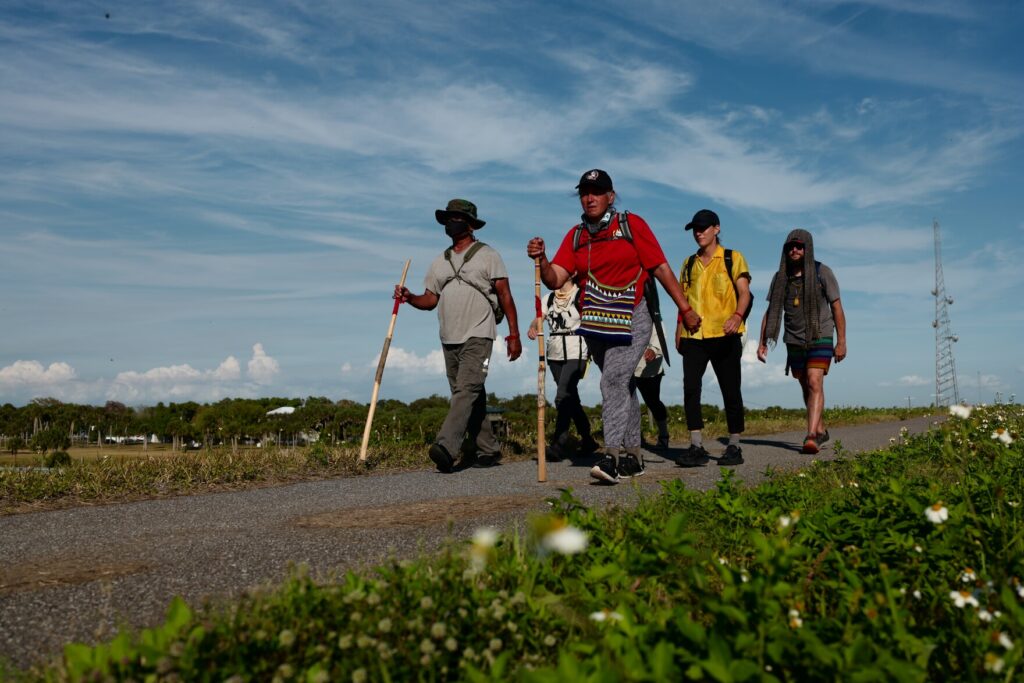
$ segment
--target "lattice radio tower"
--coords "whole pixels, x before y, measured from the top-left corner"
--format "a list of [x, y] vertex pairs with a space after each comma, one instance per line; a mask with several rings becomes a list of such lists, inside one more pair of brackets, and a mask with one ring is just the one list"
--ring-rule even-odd
[[941, 255], [941, 235], [938, 221], [933, 221], [935, 253], [935, 287], [932, 291], [935, 301], [935, 317], [933, 321], [935, 332], [935, 406], [946, 406], [959, 403], [960, 399], [958, 389], [953, 348], [953, 344], [958, 341], [958, 336], [952, 334], [949, 313], [949, 307], [955, 300], [947, 294], [944, 283]]

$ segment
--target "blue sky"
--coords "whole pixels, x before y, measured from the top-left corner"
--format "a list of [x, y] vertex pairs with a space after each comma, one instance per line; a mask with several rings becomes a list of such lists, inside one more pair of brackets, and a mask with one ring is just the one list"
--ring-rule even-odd
[[[0, 398], [19, 404], [41, 395], [82, 402], [211, 401], [227, 396], [324, 396], [368, 401], [391, 309], [390, 293], [408, 257], [413, 291], [446, 240], [432, 213], [454, 196], [474, 200], [488, 223], [478, 236], [504, 255], [524, 328], [533, 310], [533, 270], [524, 245], [534, 234], [556, 243], [580, 215], [572, 189], [584, 169], [604, 167], [614, 178], [621, 206], [649, 220], [676, 271], [694, 244], [682, 227], [700, 207], [719, 212], [724, 244], [744, 252], [752, 267], [756, 328], [785, 233], [797, 226], [814, 232], [818, 258], [836, 271], [849, 323], [849, 357], [828, 376], [825, 394], [830, 405], [925, 405], [934, 391], [933, 217], [941, 224], [961, 395], [971, 402], [1022, 391], [1022, 284], [1024, 73], [1024, 8], [1019, 3], [928, 0], [577, 3], [263, 2], [8, 2], [0, 18]], [[445, 391], [435, 314], [402, 307], [380, 397], [406, 400]], [[799, 405], [798, 385], [783, 374], [784, 351], [776, 349], [763, 367], [750, 349], [744, 361], [744, 392], [748, 406]], [[536, 350], [511, 364], [496, 356], [487, 387], [503, 397], [536, 391]], [[678, 356], [663, 387], [668, 402], [682, 402]], [[596, 372], [582, 385], [585, 402], [599, 401]], [[712, 380], [704, 401], [721, 401]]]

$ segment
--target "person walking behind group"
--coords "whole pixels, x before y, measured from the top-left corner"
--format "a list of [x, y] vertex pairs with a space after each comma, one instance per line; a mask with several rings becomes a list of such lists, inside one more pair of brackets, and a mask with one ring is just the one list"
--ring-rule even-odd
[[493, 248], [476, 240], [474, 233], [486, 224], [477, 217], [477, 206], [465, 199], [451, 199], [445, 209], [435, 211], [435, 219], [443, 225], [452, 245], [433, 261], [424, 280], [425, 292], [413, 295], [407, 288], [396, 285], [393, 297], [420, 310], [438, 309], [439, 331], [451, 395], [450, 409], [428, 453], [440, 472], [451, 473], [455, 466], [454, 456], [460, 452], [467, 431], [476, 451], [466, 462], [481, 466], [496, 465], [502, 455], [486, 415], [486, 394], [485, 383], [498, 323], [504, 318], [508, 320], [509, 336], [505, 337], [507, 357], [514, 362], [521, 354], [522, 348], [519, 336], [516, 307], [509, 288], [508, 273], [501, 257]]
[[[658, 436], [655, 448], [662, 450], [669, 448], [668, 410], [660, 397], [661, 384], [665, 373], [665, 357], [656, 327], [652, 332], [650, 340], [634, 372], [636, 384], [644, 403], [650, 411], [658, 430]], [[657, 321], [654, 326], [661, 325]]]
[[701, 209], [684, 228], [691, 232], [699, 249], [685, 260], [681, 269], [680, 283], [687, 298], [703, 321], [699, 330], [691, 331], [682, 324], [677, 332], [677, 347], [683, 358], [684, 388], [684, 409], [692, 443], [676, 462], [683, 466], [702, 466], [711, 459], [702, 442], [703, 419], [701, 411], [702, 378], [710, 361], [722, 393], [729, 435], [729, 441], [724, 453], [718, 460], [719, 465], [737, 465], [743, 462], [739, 438], [745, 427], [741, 382], [742, 335], [745, 331], [745, 318], [751, 303], [749, 284], [751, 279], [747, 263], [740, 251], [723, 249], [719, 239], [721, 229], [719, 217], [711, 210]]
[[814, 259], [813, 236], [807, 230], [795, 229], [789, 233], [783, 246], [779, 269], [774, 276], [769, 289], [767, 309], [762, 320], [757, 356], [760, 361], [766, 362], [769, 345], [775, 346], [783, 317], [785, 330], [783, 339], [787, 349], [786, 372], [792, 371], [792, 376], [799, 381], [807, 411], [807, 432], [801, 452], [812, 454], [817, 453], [830, 436], [823, 422], [824, 393], [823, 382], [834, 356], [837, 364], [847, 356], [845, 314], [841, 303], [839, 286], [833, 270]]
[[581, 222], [566, 233], [553, 260], [548, 261], [543, 238], [535, 237], [527, 244], [527, 256], [539, 259], [542, 280], [549, 289], [556, 289], [572, 278], [580, 288], [581, 323], [577, 333], [586, 337], [591, 356], [601, 371], [602, 416], [606, 457], [591, 469], [591, 476], [604, 483], [614, 484], [625, 478], [644, 474], [644, 465], [641, 451], [640, 410], [633, 373], [650, 339], [653, 321], [643, 292], [651, 277], [660, 281], [678, 307], [690, 329], [699, 327], [700, 319], [686, 300], [657, 240], [646, 222], [635, 214], [621, 213], [614, 207], [615, 195], [611, 178], [601, 168], [584, 172], [577, 186], [582, 212]]
[[550, 330], [546, 338], [545, 360], [557, 385], [555, 403], [557, 412], [553, 442], [547, 448], [546, 453], [549, 460], [560, 461], [567, 455], [570, 425], [575, 424], [580, 440], [579, 455], [590, 455], [600, 447], [593, 438], [588, 417], [582, 406], [577, 386], [584, 376], [589, 361], [588, 348], [584, 339], [576, 333], [580, 324], [580, 312], [578, 306], [578, 288], [572, 280], [567, 280], [564, 284], [541, 301], [542, 317], [536, 319], [527, 332], [531, 340], [536, 339], [545, 319]]

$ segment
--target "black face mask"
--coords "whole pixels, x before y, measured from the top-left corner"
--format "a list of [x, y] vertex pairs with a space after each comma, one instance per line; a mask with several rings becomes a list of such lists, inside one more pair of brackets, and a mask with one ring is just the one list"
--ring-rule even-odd
[[445, 231], [448, 236], [453, 239], [456, 239], [464, 236], [470, 232], [470, 227], [468, 223], [464, 221], [451, 221], [445, 224]]

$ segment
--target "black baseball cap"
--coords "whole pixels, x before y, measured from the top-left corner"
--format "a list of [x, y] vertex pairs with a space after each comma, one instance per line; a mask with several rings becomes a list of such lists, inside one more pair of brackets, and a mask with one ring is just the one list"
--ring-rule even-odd
[[695, 228], [705, 228], [713, 226], [720, 226], [720, 221], [718, 215], [713, 211], [706, 209], [701, 209], [696, 213], [691, 221], [685, 226], [685, 230], [689, 231]]
[[584, 187], [592, 187], [604, 193], [613, 191], [613, 186], [611, 178], [604, 170], [598, 169], [593, 169], [584, 173], [581, 177], [576, 189], [578, 190]]

